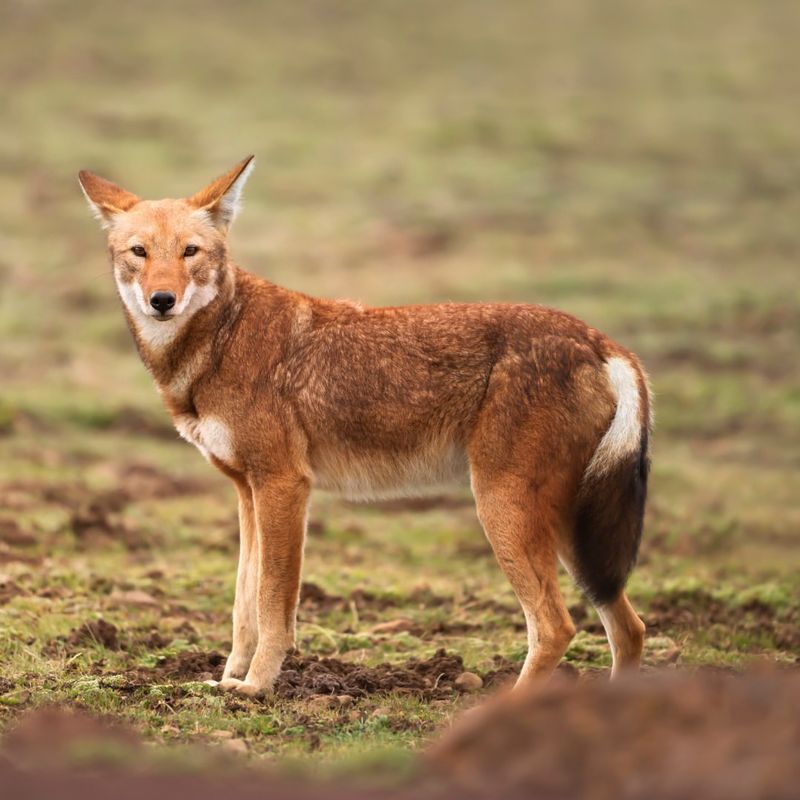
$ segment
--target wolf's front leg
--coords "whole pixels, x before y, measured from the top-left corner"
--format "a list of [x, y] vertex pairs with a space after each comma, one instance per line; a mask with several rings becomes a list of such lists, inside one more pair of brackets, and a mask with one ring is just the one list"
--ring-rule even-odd
[[308, 479], [296, 473], [269, 476], [259, 481], [253, 492], [254, 508], [257, 532], [257, 552], [256, 615], [258, 631], [258, 641], [244, 681], [229, 677], [220, 686], [251, 696], [270, 691], [281, 667], [286, 652], [294, 646], [296, 612], [299, 594], [307, 507], [310, 488]]
[[257, 611], [258, 549], [258, 538], [253, 495], [248, 482], [243, 478], [235, 480], [239, 499], [239, 513], [240, 547], [233, 614], [232, 648], [224, 669], [222, 680], [235, 679], [243, 679], [246, 675], [258, 642]]

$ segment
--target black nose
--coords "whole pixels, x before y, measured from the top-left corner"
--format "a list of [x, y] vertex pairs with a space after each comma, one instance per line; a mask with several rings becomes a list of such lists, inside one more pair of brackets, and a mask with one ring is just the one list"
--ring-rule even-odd
[[157, 310], [160, 314], [164, 314], [175, 305], [176, 298], [174, 293], [165, 291], [158, 291], [151, 294], [150, 303], [153, 308]]

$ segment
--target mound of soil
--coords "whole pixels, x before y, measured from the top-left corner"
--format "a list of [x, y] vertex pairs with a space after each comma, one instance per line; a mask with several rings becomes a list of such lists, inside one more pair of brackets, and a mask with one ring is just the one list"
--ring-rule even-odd
[[116, 650], [120, 649], [118, 630], [116, 626], [100, 618], [96, 620], [87, 622], [70, 632], [66, 640], [69, 645], [76, 646], [98, 643], [111, 650]]
[[[371, 507], [386, 513], [423, 512], [433, 510], [448, 510], [474, 507], [474, 500], [470, 497], [463, 497], [451, 495], [428, 495], [426, 496], [401, 498], [369, 502]], [[361, 505], [353, 502], [352, 505]]]
[[0, 605], [3, 605], [7, 603], [13, 598], [26, 593], [20, 586], [7, 575], [0, 574]]
[[341, 610], [347, 608], [347, 602], [346, 598], [336, 595], [332, 595], [317, 584], [312, 582], [304, 581], [301, 585], [299, 604], [300, 610], [307, 610], [316, 613], [323, 613], [335, 610]]
[[428, 762], [436, 777], [470, 796], [573, 798], [703, 798], [707, 800], [743, 800], [755, 797], [792, 798], [800, 781], [800, 719], [796, 713], [800, 699], [800, 674], [786, 672], [733, 677], [707, 673], [692, 675], [661, 674], [615, 683], [599, 681], [565, 683], [557, 681], [533, 694], [502, 696], [469, 713], [430, 752]]
[[[76, 745], [80, 744], [84, 747], [93, 745], [97, 748], [108, 748], [110, 741], [126, 749], [138, 750], [141, 745], [140, 737], [131, 729], [123, 725], [109, 716], [96, 716], [80, 710], [53, 706], [47, 706], [25, 713], [3, 739], [3, 750], [12, 763], [32, 767], [37, 769], [60, 766], [71, 762], [74, 758]], [[0, 793], [4, 797], [20, 796]]]
[[412, 606], [420, 608], [428, 608], [437, 607], [453, 603], [453, 599], [434, 594], [427, 586], [413, 589], [410, 593], [401, 597], [394, 597], [390, 595], [380, 595], [366, 589], [354, 589], [347, 597], [330, 594], [317, 584], [310, 582], [302, 582], [299, 605], [300, 609], [315, 613], [325, 613], [335, 610], [345, 610], [354, 604], [359, 613], [366, 612], [365, 619], [377, 612], [400, 606]]
[[[347, 662], [334, 658], [321, 658], [312, 655], [305, 656], [294, 653], [287, 656], [274, 688], [275, 696], [286, 699], [303, 699], [320, 695], [347, 695], [358, 698], [373, 694], [396, 692], [416, 695], [426, 699], [446, 698], [455, 692], [455, 680], [464, 670], [462, 657], [439, 650], [429, 659], [411, 659], [400, 665], [381, 664], [373, 667]], [[183, 682], [213, 679], [220, 680], [226, 657], [216, 651], [185, 651], [175, 655], [166, 657], [152, 668], [138, 668], [128, 674], [138, 683]]]
[[25, 547], [34, 546], [37, 542], [36, 538], [29, 533], [23, 530], [15, 520], [8, 518], [4, 518], [0, 520], [0, 542], [13, 547]]
[[127, 502], [125, 493], [116, 491], [97, 496], [90, 502], [75, 509], [70, 516], [69, 527], [82, 547], [90, 549], [101, 546], [113, 541], [122, 543], [130, 550], [147, 548], [149, 543], [146, 537], [139, 531], [133, 528], [123, 519], [117, 513]]
[[275, 692], [278, 697], [290, 699], [305, 698], [315, 695], [349, 695], [353, 697], [363, 697], [370, 694], [397, 692], [418, 695], [427, 699], [442, 698], [452, 694], [455, 680], [465, 669], [461, 656], [448, 654], [443, 650], [439, 650], [429, 659], [422, 660], [412, 659], [401, 665], [382, 664], [374, 667], [344, 662], [337, 659], [309, 656], [289, 655], [276, 682]]
[[136, 671], [137, 676], [147, 682], [173, 681], [184, 682], [211, 679], [220, 680], [226, 657], [217, 651], [184, 651], [175, 655], [164, 657], [154, 668], [141, 668]]
[[119, 481], [129, 502], [206, 493], [211, 485], [209, 481], [167, 473], [151, 465], [144, 463], [129, 463], [122, 466], [119, 471]]
[[[0, 758], [0, 797], [51, 798], [66, 800], [113, 796], [119, 800], [184, 796], [202, 800], [224, 796], [230, 800], [247, 800], [270, 796], [297, 800], [385, 798], [395, 800], [478, 800], [490, 798], [568, 800], [576, 798], [635, 800], [747, 800], [757, 797], [785, 800], [795, 797], [800, 780], [800, 722], [795, 711], [800, 703], [800, 673], [794, 672], [741, 675], [663, 673], [621, 682], [556, 682], [528, 694], [504, 695], [466, 713], [394, 789], [368, 788], [339, 781], [311, 782], [273, 775], [226, 769], [225, 774], [171, 775], [143, 770], [140, 737], [109, 719], [61, 709], [37, 709], [22, 716], [5, 738]], [[118, 769], [67, 772], [77, 742], [102, 744], [98, 758], [112, 741], [116, 752], [128, 752], [128, 761], [115, 761]], [[420, 671], [431, 677], [438, 667], [430, 664]]]

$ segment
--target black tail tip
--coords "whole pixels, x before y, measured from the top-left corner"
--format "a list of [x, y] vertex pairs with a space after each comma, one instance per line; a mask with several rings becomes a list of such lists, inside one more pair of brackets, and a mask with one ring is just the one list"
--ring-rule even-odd
[[642, 533], [649, 471], [648, 433], [645, 428], [642, 433], [639, 451], [619, 463], [611, 470], [600, 477], [590, 479], [580, 488], [574, 531], [574, 547], [576, 563], [576, 581], [594, 605], [605, 605], [616, 599], [622, 591], [636, 562]]

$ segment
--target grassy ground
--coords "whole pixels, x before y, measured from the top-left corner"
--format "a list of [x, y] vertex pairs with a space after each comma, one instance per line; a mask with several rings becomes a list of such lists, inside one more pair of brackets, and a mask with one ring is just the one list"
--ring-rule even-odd
[[[798, 658], [798, 545], [800, 522], [800, 296], [796, 267], [800, 244], [800, 160], [797, 155], [800, 12], [793, 2], [558, 3], [482, 2], [193, 3], [8, 3], [4, 13], [0, 67], [5, 104], [0, 147], [0, 729], [31, 705], [69, 703], [129, 721], [151, 742], [227, 741], [225, 730], [244, 740], [251, 754], [313, 755], [323, 764], [418, 748], [461, 706], [475, 699], [451, 688], [459, 662], [428, 662], [441, 647], [487, 678], [518, 666], [524, 654], [523, 618], [482, 537], [467, 495], [440, 496], [429, 503], [355, 507], [322, 493], [314, 498], [298, 644], [301, 652], [368, 668], [387, 661], [403, 671], [346, 672], [331, 690], [355, 697], [332, 706], [312, 697], [313, 681], [288, 675], [279, 700], [251, 702], [220, 695], [202, 684], [228, 646], [236, 552], [235, 495], [193, 449], [177, 440], [129, 340], [104, 260], [103, 243], [77, 189], [76, 170], [91, 167], [145, 196], [187, 194], [252, 151], [259, 156], [244, 215], [233, 233], [234, 254], [243, 266], [295, 289], [375, 303], [477, 299], [526, 300], [555, 305], [583, 317], [639, 352], [652, 373], [657, 405], [652, 494], [640, 564], [629, 593], [650, 626], [645, 664], [739, 668], [757, 658], [793, 665]], [[566, 660], [584, 676], [606, 671], [610, 660], [596, 617], [564, 581], [579, 631]], [[400, 631], [373, 630], [388, 620]], [[385, 691], [406, 681], [410, 691]]]

